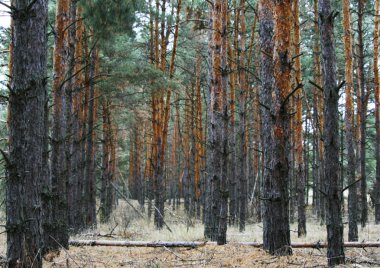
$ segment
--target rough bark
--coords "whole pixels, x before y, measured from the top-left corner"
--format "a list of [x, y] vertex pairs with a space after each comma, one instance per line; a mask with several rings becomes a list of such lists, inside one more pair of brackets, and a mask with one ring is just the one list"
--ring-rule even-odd
[[288, 255], [293, 254], [290, 245], [288, 181], [289, 177], [289, 165], [287, 148], [289, 140], [289, 126], [288, 103], [290, 91], [290, 80], [291, 64], [290, 53], [291, 45], [290, 40], [291, 32], [291, 1], [273, 2], [274, 22], [274, 32], [273, 71], [274, 79], [271, 93], [272, 97], [270, 109], [270, 121], [271, 121], [269, 149], [265, 152], [270, 159], [268, 162], [269, 176], [269, 184], [264, 194], [266, 215], [265, 213], [266, 220], [270, 223], [263, 236], [264, 248], [272, 254], [281, 255]]
[[376, 0], [375, 19], [374, 47], [374, 72], [375, 94], [375, 117], [376, 139], [376, 145], [375, 149], [376, 155], [375, 154], [376, 160], [376, 176], [374, 192], [375, 216], [375, 220], [376, 224], [380, 224], [380, 85], [379, 81], [378, 60], [378, 52], [379, 46], [378, 48], [379, 32], [379, 19], [378, 14], [379, 16], [380, 1]]
[[328, 249], [327, 251], [328, 265], [332, 266], [344, 263], [345, 259], [343, 244], [343, 227], [341, 211], [342, 190], [339, 186], [339, 124], [338, 111], [339, 89], [337, 85], [336, 64], [336, 58], [334, 40], [334, 13], [332, 10], [330, 0], [319, 0], [319, 21], [321, 42], [323, 79], [323, 83], [325, 106], [324, 142], [325, 152], [325, 167], [326, 189], [324, 193], [326, 197], [326, 217]]
[[[108, 221], [112, 212], [113, 206], [112, 197], [113, 193], [112, 180], [112, 163], [113, 165], [112, 156], [112, 131], [110, 117], [110, 103], [107, 99], [103, 99], [102, 107], [103, 125], [102, 153], [102, 173], [101, 180], [100, 197], [99, 216], [100, 222], [104, 223]], [[142, 190], [140, 187], [140, 191]]]
[[367, 116], [367, 105], [368, 97], [366, 91], [364, 68], [364, 58], [363, 27], [364, 5], [364, 0], [358, 0], [358, 21], [357, 19], [358, 26], [358, 64], [357, 68], [358, 72], [358, 87], [361, 92], [359, 100], [361, 104], [358, 112], [360, 116], [360, 122], [359, 126], [360, 130], [360, 150], [359, 154], [360, 164], [360, 185], [361, 183], [360, 192], [361, 193], [360, 200], [360, 204], [361, 216], [360, 214], [361, 225], [364, 229], [368, 220], [367, 188], [366, 169], [366, 140], [367, 132], [366, 128]]
[[86, 157], [84, 194], [85, 208], [85, 226], [88, 228], [96, 228], [96, 190], [95, 165], [95, 154], [96, 148], [95, 139], [95, 131], [94, 127], [96, 123], [96, 105], [95, 82], [96, 68], [98, 57], [98, 51], [96, 47], [94, 47], [90, 55], [89, 78], [89, 84], [88, 115], [87, 120], [88, 127], [86, 135]]
[[227, 57], [228, 42], [227, 35], [228, 35], [227, 24], [228, 5], [227, 1], [222, 1], [221, 12], [222, 25], [221, 26], [221, 52], [220, 56], [221, 64], [220, 66], [221, 70], [221, 93], [219, 101], [220, 105], [219, 117], [220, 122], [217, 123], [221, 125], [221, 148], [219, 148], [221, 153], [220, 188], [220, 200], [218, 201], [220, 204], [220, 210], [218, 231], [217, 244], [219, 245], [223, 245], [227, 243], [228, 208], [228, 198], [229, 194], [228, 189], [228, 164], [229, 146], [228, 148], [229, 133], [228, 129], [229, 123], [228, 105], [227, 98], [228, 77], [227, 66], [228, 66]]
[[[315, 172], [314, 181], [313, 198], [315, 195], [315, 210], [321, 224], [324, 224], [325, 220], [325, 197], [321, 194], [320, 190], [324, 190], [325, 183], [324, 182], [324, 164], [323, 141], [322, 136], [324, 125], [323, 127], [324, 117], [323, 112], [324, 102], [323, 93], [315, 86], [313, 96], [314, 100], [313, 111], [314, 117], [313, 117], [315, 128], [314, 142], [315, 166], [314, 168]], [[318, 1], [315, 0], [313, 5], [314, 15], [314, 29], [315, 33], [313, 53], [314, 73], [313, 71], [314, 80], [317, 85], [322, 86], [322, 82], [320, 41], [320, 33], [318, 20], [319, 14]]]
[[[303, 104], [302, 102], [303, 96], [301, 88], [299, 88], [295, 95], [296, 114], [295, 119], [295, 169], [297, 184], [297, 194], [298, 228], [298, 237], [306, 236], [306, 230], [305, 195], [305, 165], [303, 156], [304, 152], [303, 145], [303, 135], [302, 118]], [[299, 10], [299, 1], [295, 0], [293, 3], [294, 11], [294, 48], [295, 66], [294, 64], [295, 72], [295, 80], [297, 87], [302, 84], [301, 50], [301, 43], [300, 28], [299, 17], [300, 19]]]
[[68, 41], [68, 31], [69, 19], [70, 1], [66, 0], [62, 0], [57, 2], [56, 13], [56, 21], [55, 30], [56, 34], [54, 54], [54, 70], [53, 93], [53, 107], [52, 148], [51, 159], [52, 191], [51, 195], [52, 209], [52, 221], [51, 230], [45, 229], [49, 234], [49, 240], [45, 241], [47, 248], [57, 250], [62, 246], [68, 248], [68, 232], [67, 187], [68, 178], [67, 175], [67, 163], [65, 154], [66, 146], [69, 146], [66, 141], [67, 119], [67, 99], [65, 93], [67, 85], [67, 81], [66, 72], [68, 64], [68, 52], [69, 46]]
[[239, 123], [238, 128], [239, 144], [238, 169], [237, 178], [240, 185], [239, 200], [239, 231], [242, 232], [245, 230], [247, 196], [247, 188], [246, 165], [247, 151], [245, 142], [245, 138], [246, 114], [246, 110], [247, 86], [245, 71], [246, 66], [245, 47], [246, 22], [245, 19], [245, 0], [240, 0], [240, 8], [239, 6], [240, 15], [239, 19], [240, 25], [240, 39], [239, 72]]
[[75, 134], [73, 127], [75, 123], [75, 117], [74, 113], [75, 111], [74, 104], [76, 104], [74, 101], [76, 90], [75, 86], [76, 78], [75, 68], [76, 68], [75, 50], [76, 46], [77, 6], [77, 0], [71, 0], [70, 3], [68, 34], [68, 62], [66, 70], [68, 82], [65, 90], [66, 104], [67, 102], [66, 111], [67, 126], [66, 131], [66, 147], [65, 153], [67, 168], [67, 173], [66, 175], [68, 179], [67, 186], [67, 205], [68, 229], [73, 225], [73, 216], [74, 208], [76, 205], [75, 201], [77, 193], [77, 184], [74, 169], [76, 167], [76, 163], [71, 159], [74, 157], [75, 139]]
[[[273, 61], [273, 50], [274, 46], [273, 37], [274, 26], [273, 1], [261, 0], [259, 3], [259, 18], [260, 24], [259, 33], [260, 47], [262, 51], [261, 56], [261, 92], [260, 97], [262, 121], [262, 129], [261, 133], [262, 137], [263, 153], [263, 166], [268, 168], [263, 168], [263, 179], [262, 194], [265, 195], [270, 192], [271, 182], [271, 174], [269, 169], [271, 157], [271, 136], [270, 131], [272, 127], [270, 108], [272, 105], [272, 97], [271, 93], [272, 91], [274, 78], [273, 74], [274, 70]], [[274, 224], [270, 219], [270, 203], [266, 200], [262, 200], [263, 237], [269, 237]], [[269, 239], [264, 239], [263, 245], [265, 249], [269, 249], [270, 245]]]
[[[230, 107], [230, 131], [232, 134], [229, 145], [231, 149], [229, 165], [230, 166], [229, 193], [229, 224], [231, 225], [235, 224], [237, 207], [236, 200], [237, 193], [236, 172], [236, 163], [235, 128], [235, 97], [236, 76], [237, 78], [236, 71], [237, 66], [236, 61], [236, 56], [235, 58], [237, 47], [234, 46], [237, 42], [238, 35], [234, 35], [234, 41], [234, 45], [231, 44], [231, 38], [229, 38], [228, 43], [228, 56], [230, 63], [231, 70], [229, 81], [230, 79], [230, 95], [229, 99]], [[236, 7], [236, 0], [234, 0], [233, 3], [234, 13], [234, 34], [238, 31], [235, 28], [239, 27], [238, 26], [238, 10]], [[231, 18], [228, 18], [227, 23], [231, 24]], [[229, 17], [231, 17], [231, 12], [229, 12]], [[226, 27], [230, 28], [230, 25]]]
[[46, 144], [46, 110], [47, 94], [46, 90], [47, 78], [47, 30], [48, 6], [47, 1], [37, 0], [30, 5], [30, 1], [22, 0], [16, 0], [12, 2], [14, 8], [13, 13], [12, 64], [9, 103], [9, 155], [5, 156], [7, 164], [6, 199], [6, 209], [7, 217], [6, 221], [7, 239], [7, 266], [12, 267], [42, 267], [42, 236], [41, 219], [42, 215], [41, 198], [41, 186], [47, 182], [46, 172], [44, 164]]
[[206, 209], [205, 236], [213, 241], [218, 241], [218, 245], [225, 243], [225, 236], [227, 220], [227, 207], [228, 193], [225, 174], [223, 174], [222, 165], [222, 160], [225, 155], [226, 137], [225, 123], [228, 122], [225, 103], [227, 80], [228, 73], [222, 70], [226, 65], [227, 45], [227, 31], [226, 27], [227, 9], [225, 1], [220, 0], [216, 0], [209, 5], [210, 11], [210, 19], [212, 28], [211, 39], [209, 36], [209, 50], [211, 71], [209, 71], [210, 97], [208, 108], [209, 122], [208, 120], [209, 128], [208, 135], [209, 157], [208, 161], [209, 169], [207, 187], [209, 188], [206, 203], [207, 211]]
[[82, 216], [82, 209], [83, 201], [82, 203], [83, 183], [81, 174], [82, 166], [82, 153], [81, 149], [83, 140], [81, 125], [82, 116], [81, 107], [83, 83], [84, 79], [82, 68], [83, 68], [83, 62], [82, 58], [83, 52], [83, 48], [82, 44], [83, 40], [83, 33], [84, 29], [81, 17], [81, 8], [79, 5], [77, 9], [76, 33], [75, 56], [74, 79], [72, 96], [73, 100], [73, 110], [71, 126], [73, 135], [72, 140], [72, 150], [71, 165], [72, 169], [71, 176], [71, 183], [69, 187], [72, 197], [68, 199], [69, 215], [69, 226], [72, 232], [78, 233], [83, 225]]
[[346, 98], [345, 103], [345, 125], [346, 135], [347, 157], [347, 181], [350, 186], [348, 198], [349, 228], [348, 237], [348, 241], [358, 241], [357, 214], [357, 187], [355, 181], [355, 169], [356, 165], [354, 132], [353, 111], [353, 99], [352, 95], [353, 89], [353, 65], [352, 60], [353, 56], [352, 49], [352, 39], [350, 11], [350, 0], [343, 0], [343, 22], [344, 34], [345, 68], [345, 78], [346, 82], [345, 91]]

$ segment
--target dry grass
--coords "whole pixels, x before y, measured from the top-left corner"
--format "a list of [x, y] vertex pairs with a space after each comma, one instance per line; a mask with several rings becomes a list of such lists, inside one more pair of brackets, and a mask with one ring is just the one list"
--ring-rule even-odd
[[[136, 248], [114, 247], [71, 247], [68, 251], [62, 250], [60, 256], [51, 256], [50, 260], [45, 262], [44, 267], [188, 267], [326, 267], [326, 250], [308, 249], [295, 249], [292, 257], [274, 257], [268, 254], [263, 250], [241, 245], [229, 244], [224, 246], [213, 246], [209, 245], [194, 249], [178, 248], [174, 249], [168, 248]], [[97, 230], [88, 230], [72, 238], [81, 239], [106, 239], [129, 240], [164, 241], [203, 241], [203, 226], [199, 220], [190, 220], [183, 211], [173, 211], [169, 208], [165, 212], [166, 222], [174, 232], [170, 232], [166, 229], [160, 230], [155, 229], [153, 223], [146, 218], [139, 218], [135, 212], [125, 202], [121, 201], [117, 209], [113, 214], [109, 223], [105, 224], [99, 224]], [[350, 249], [345, 251], [349, 262], [342, 267], [380, 267], [380, 249]], [[237, 227], [228, 227], [228, 242], [251, 241], [262, 242], [262, 223], [248, 223], [245, 232], [240, 233]], [[298, 238], [296, 233], [297, 227], [296, 223], [291, 225], [291, 239], [295, 242], [309, 242], [324, 241], [326, 234], [325, 226], [321, 226], [310, 214], [307, 227], [308, 231], [307, 237]], [[380, 225], [369, 224], [365, 229], [359, 228], [359, 241], [378, 241], [380, 237]], [[5, 257], [5, 235], [0, 235], [0, 255]], [[133, 203], [136, 208], [138, 203]]]

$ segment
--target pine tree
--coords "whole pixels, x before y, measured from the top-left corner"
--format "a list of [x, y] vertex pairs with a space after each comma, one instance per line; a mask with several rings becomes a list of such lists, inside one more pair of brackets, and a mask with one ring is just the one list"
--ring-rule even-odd
[[349, 223], [348, 241], [358, 241], [357, 216], [357, 189], [355, 181], [355, 169], [356, 163], [354, 134], [355, 132], [353, 124], [353, 99], [352, 95], [353, 89], [353, 66], [352, 61], [353, 55], [352, 51], [351, 30], [350, 7], [350, 0], [343, 0], [343, 21], [344, 35], [345, 57], [345, 74], [346, 84], [345, 92], [346, 96], [345, 111], [345, 124], [346, 132], [347, 154], [348, 161], [347, 166], [347, 174], [348, 182], [350, 186], [349, 191], [348, 203]]
[[[306, 226], [305, 203], [305, 175], [304, 160], [303, 156], [304, 152], [303, 143], [303, 136], [302, 117], [303, 105], [302, 101], [303, 99], [303, 95], [301, 89], [299, 88], [295, 95], [296, 114], [295, 119], [295, 130], [294, 128], [295, 136], [295, 169], [297, 180], [297, 184], [298, 228], [298, 237], [306, 236]], [[293, 2], [294, 14], [294, 43], [295, 71], [295, 78], [297, 87], [302, 85], [301, 51], [301, 42], [299, 17], [299, 1], [297, 0]]]
[[375, 209], [375, 221], [378, 225], [380, 222], [380, 85], [379, 81], [378, 60], [378, 56], [379, 24], [379, 15], [380, 1], [376, 0], [375, 11], [375, 21], [374, 44], [374, 72], [375, 94], [375, 117], [376, 139], [375, 155], [376, 159], [376, 178], [374, 191]]
[[337, 265], [345, 262], [345, 258], [343, 244], [343, 228], [341, 208], [342, 193], [339, 184], [339, 126], [338, 109], [339, 87], [336, 83], [337, 79], [336, 74], [336, 58], [334, 40], [334, 13], [331, 6], [330, 0], [319, 0], [319, 22], [321, 43], [324, 97], [325, 103], [324, 115], [325, 115], [324, 125], [325, 133], [324, 137], [325, 157], [326, 164], [325, 167], [326, 189], [326, 220], [327, 230], [328, 252], [327, 250], [328, 265], [331, 266]]
[[65, 153], [66, 147], [71, 146], [67, 142], [67, 132], [68, 126], [66, 109], [68, 105], [65, 91], [72, 90], [68, 88], [66, 69], [68, 69], [69, 61], [67, 56], [69, 51], [69, 26], [70, 20], [69, 16], [71, 0], [61, 0], [57, 2], [56, 11], [56, 22], [55, 29], [56, 35], [54, 53], [54, 67], [53, 96], [53, 117], [52, 140], [51, 168], [52, 184], [51, 213], [52, 219], [51, 230], [45, 229], [45, 232], [49, 233], [48, 239], [45, 243], [47, 248], [57, 250], [62, 246], [68, 249], [68, 227], [67, 186], [68, 180], [67, 174], [68, 162]]
[[42, 219], [41, 194], [42, 185], [48, 182], [46, 168], [47, 164], [46, 151], [47, 135], [46, 130], [47, 78], [47, 30], [48, 2], [43, 0], [32, 1], [17, 0], [12, 1], [13, 9], [11, 71], [10, 92], [8, 113], [9, 123], [9, 156], [3, 154], [7, 162], [6, 203], [7, 218], [6, 222], [7, 236], [7, 267], [42, 267], [42, 248], [43, 244], [41, 220]]

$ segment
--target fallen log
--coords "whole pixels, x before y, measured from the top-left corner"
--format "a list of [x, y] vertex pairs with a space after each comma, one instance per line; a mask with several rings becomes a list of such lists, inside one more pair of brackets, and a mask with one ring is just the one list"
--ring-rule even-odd
[[69, 240], [69, 244], [73, 246], [104, 246], [127, 247], [189, 247], [193, 248], [206, 245], [207, 244], [212, 244], [216, 245], [216, 242], [197, 242], [199, 241], [191, 242], [181, 242], [159, 241], [122, 241], [102, 240]]
[[[216, 242], [200, 241], [187, 242], [161, 241], [124, 241], [102, 240], [72, 240], [68, 243], [72, 246], [104, 246], [127, 247], [183, 247], [194, 248], [207, 245], [216, 245]], [[345, 242], [343, 247], [352, 248], [359, 248], [380, 247], [380, 242]], [[291, 244], [291, 248], [314, 248], [316, 249], [327, 248], [327, 243], [322, 242], [310, 243], [303, 243], [297, 242]], [[231, 245], [242, 245], [249, 246], [257, 248], [262, 248], [263, 244], [258, 242], [232, 242]]]

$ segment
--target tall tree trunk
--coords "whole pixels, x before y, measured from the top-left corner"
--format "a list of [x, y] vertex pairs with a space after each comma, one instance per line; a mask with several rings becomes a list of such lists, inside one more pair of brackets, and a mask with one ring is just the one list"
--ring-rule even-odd
[[239, 152], [238, 161], [239, 159], [238, 173], [237, 175], [240, 186], [239, 199], [239, 231], [243, 232], [245, 229], [247, 194], [246, 165], [247, 152], [245, 144], [246, 109], [247, 85], [245, 71], [246, 66], [245, 47], [246, 22], [245, 21], [245, 0], [240, 0], [240, 5], [239, 9], [240, 13], [240, 29], [239, 33], [240, 35], [240, 44], [239, 67], [239, 124], [238, 128], [239, 144]]
[[222, 160], [225, 155], [224, 149], [227, 145], [223, 142], [227, 139], [226, 135], [225, 124], [227, 120], [226, 109], [223, 105], [228, 105], [224, 102], [226, 91], [226, 82], [228, 73], [222, 71], [226, 64], [227, 42], [227, 31], [226, 26], [227, 10], [225, 0], [215, 0], [213, 4], [209, 4], [212, 27], [211, 39], [209, 39], [209, 46], [211, 57], [211, 62], [210, 81], [211, 85], [209, 109], [209, 122], [208, 141], [210, 154], [209, 159], [208, 187], [209, 189], [206, 205], [209, 208], [206, 210], [205, 233], [206, 237], [221, 244], [225, 243], [225, 234], [227, 227], [223, 224], [227, 223], [227, 202], [228, 194], [227, 196], [226, 174], [223, 174], [222, 165]]
[[62, 246], [68, 249], [68, 229], [67, 190], [66, 185], [68, 181], [67, 174], [67, 163], [65, 155], [66, 146], [70, 146], [66, 142], [67, 118], [67, 99], [65, 93], [67, 86], [66, 75], [67, 65], [69, 60], [67, 56], [69, 47], [68, 41], [68, 33], [70, 2], [69, 0], [61, 0], [57, 2], [56, 13], [56, 24], [55, 29], [56, 35], [54, 55], [54, 70], [53, 93], [53, 117], [52, 140], [51, 168], [52, 182], [52, 230], [44, 230], [49, 233], [49, 240], [45, 242], [47, 248], [58, 250]]
[[195, 115], [196, 113], [195, 124], [195, 178], [194, 176], [195, 184], [195, 194], [197, 206], [197, 215], [200, 216], [198, 213], [200, 213], [200, 203], [201, 191], [200, 187], [201, 183], [200, 181], [201, 177], [202, 157], [202, 144], [203, 140], [202, 134], [203, 130], [202, 123], [202, 113], [203, 109], [202, 109], [201, 86], [201, 74], [202, 60], [201, 51], [199, 50], [197, 51], [196, 70], [196, 103], [195, 101], [196, 108]]
[[350, 7], [350, 0], [343, 0], [343, 19], [344, 37], [345, 59], [345, 78], [346, 82], [345, 91], [346, 98], [345, 103], [345, 120], [347, 152], [347, 181], [350, 186], [349, 190], [348, 201], [349, 224], [348, 241], [358, 241], [357, 212], [357, 187], [355, 181], [355, 169], [356, 165], [355, 152], [355, 145], [354, 134], [355, 136], [353, 117], [353, 99], [352, 95], [353, 89], [353, 65], [352, 60], [353, 56], [352, 49]]
[[374, 72], [375, 94], [375, 117], [376, 139], [376, 145], [375, 149], [376, 155], [375, 154], [376, 160], [376, 178], [374, 192], [375, 214], [375, 220], [376, 224], [380, 224], [380, 86], [379, 82], [378, 59], [378, 52], [379, 46], [378, 48], [379, 32], [379, 15], [380, 1], [376, 0], [375, 19], [374, 47]]
[[324, 141], [325, 147], [325, 167], [326, 189], [325, 193], [327, 202], [326, 217], [328, 246], [327, 257], [329, 266], [337, 265], [345, 262], [345, 258], [343, 244], [343, 227], [341, 211], [342, 190], [339, 186], [339, 124], [338, 111], [339, 89], [336, 83], [337, 79], [336, 72], [336, 58], [334, 40], [334, 13], [331, 8], [330, 0], [319, 0], [319, 18], [321, 42], [324, 97], [325, 101], [325, 129]]
[[76, 23], [76, 30], [75, 59], [73, 91], [72, 95], [73, 101], [72, 129], [73, 137], [72, 155], [71, 159], [72, 175], [72, 189], [69, 191], [72, 192], [73, 198], [68, 200], [69, 220], [69, 226], [73, 232], [78, 232], [83, 225], [82, 216], [82, 208], [83, 204], [82, 200], [83, 186], [83, 180], [81, 174], [81, 170], [83, 170], [82, 163], [82, 153], [81, 149], [83, 140], [81, 120], [82, 120], [82, 115], [81, 104], [83, 92], [82, 91], [84, 83], [83, 66], [83, 62], [82, 58], [83, 54], [83, 38], [84, 28], [82, 20], [80, 17], [82, 12], [80, 6], [78, 6], [76, 18], [79, 18]]
[[273, 69], [274, 80], [271, 94], [272, 96], [270, 111], [270, 119], [271, 123], [269, 148], [265, 152], [270, 159], [268, 165], [270, 178], [268, 187], [264, 193], [265, 203], [264, 207], [266, 220], [269, 224], [268, 229], [264, 230], [263, 240], [264, 246], [271, 254], [286, 255], [292, 254], [290, 243], [289, 214], [289, 204], [288, 181], [289, 165], [287, 149], [289, 138], [288, 125], [289, 127], [288, 103], [290, 91], [290, 82], [291, 62], [290, 55], [291, 45], [290, 41], [291, 31], [291, 1], [274, 2], [273, 10], [274, 12], [274, 36]]
[[[275, 237], [279, 235], [273, 232], [276, 224], [279, 225], [279, 222], [273, 222], [272, 218], [273, 214], [272, 207], [273, 205], [270, 196], [272, 189], [272, 172], [270, 167], [272, 166], [272, 156], [273, 144], [271, 132], [273, 128], [272, 116], [270, 106], [271, 108], [275, 100], [274, 101], [272, 94], [274, 86], [274, 63], [273, 59], [274, 49], [274, 1], [262, 0], [259, 2], [260, 38], [260, 46], [263, 52], [261, 55], [261, 92], [260, 101], [262, 105], [262, 141], [264, 158], [263, 159], [263, 166], [268, 168], [263, 168], [263, 186], [262, 193], [264, 197], [262, 205], [263, 237], [264, 248], [268, 250], [273, 254], [279, 249], [281, 249], [283, 245], [273, 245], [276, 240]], [[288, 210], [286, 214], [284, 219], [288, 218]], [[284, 221], [282, 218], [280, 222]]]
[[88, 114], [89, 98], [90, 84], [89, 71], [88, 71], [90, 64], [88, 49], [88, 33], [85, 27], [83, 25], [83, 52], [84, 78], [83, 89], [80, 95], [80, 119], [81, 139], [80, 146], [81, 156], [79, 174], [79, 178], [81, 191], [80, 198], [81, 199], [80, 203], [82, 204], [80, 214], [81, 228], [87, 228], [86, 218], [88, 213], [87, 202], [88, 197], [86, 188], [88, 184], [87, 181], [86, 169], [87, 165], [87, 151], [88, 129], [87, 123], [88, 121]]
[[41, 198], [41, 186], [48, 182], [45, 162], [46, 158], [46, 111], [47, 93], [46, 89], [47, 81], [47, 34], [48, 2], [43, 0], [37, 0], [31, 5], [29, 1], [23, 0], [15, 0], [11, 2], [16, 10], [29, 10], [22, 16], [13, 16], [12, 60], [11, 69], [10, 93], [8, 110], [9, 114], [9, 156], [3, 155], [7, 161], [6, 208], [7, 217], [6, 221], [7, 237], [7, 266], [12, 267], [42, 267], [41, 247], [43, 247], [41, 219], [42, 215]]
[[[318, 217], [321, 221], [322, 225], [325, 221], [325, 198], [320, 191], [324, 189], [324, 165], [323, 142], [322, 138], [324, 117], [323, 112], [324, 102], [323, 93], [315, 86], [313, 95], [314, 101], [313, 110], [314, 118], [313, 118], [315, 127], [314, 142], [315, 165], [314, 168], [315, 171], [314, 182], [313, 199], [315, 195], [315, 210]], [[320, 56], [321, 53], [320, 48], [320, 33], [318, 20], [319, 16], [318, 6], [318, 2], [319, 1], [315, 0], [313, 8], [314, 12], [314, 26], [315, 36], [313, 52], [314, 73], [313, 74], [315, 83], [320, 86], [322, 86], [321, 61]]]
[[228, 38], [227, 22], [228, 6], [227, 1], [222, 1], [221, 6], [221, 44], [220, 63], [221, 73], [220, 71], [221, 79], [221, 90], [219, 98], [219, 116], [218, 120], [221, 128], [221, 146], [219, 149], [221, 153], [220, 187], [219, 191], [220, 193], [220, 210], [218, 231], [217, 244], [219, 245], [223, 245], [227, 243], [228, 208], [228, 178], [227, 180], [228, 172], [228, 154], [229, 156], [228, 139], [229, 134], [228, 131], [229, 121], [227, 95], [228, 79], [228, 74], [226, 71], [228, 65], [227, 60]]
[[[230, 61], [231, 68], [230, 79], [230, 96], [229, 100], [230, 104], [230, 128], [231, 136], [229, 145], [231, 149], [229, 165], [230, 167], [229, 192], [229, 217], [230, 225], [234, 225], [236, 220], [236, 212], [237, 210], [236, 197], [238, 193], [237, 191], [236, 174], [236, 161], [235, 130], [235, 96], [236, 76], [237, 78], [236, 71], [237, 66], [235, 57], [237, 48], [235, 45], [237, 41], [238, 36], [234, 36], [234, 45], [231, 44], [231, 38], [229, 38], [228, 47], [228, 57]], [[234, 15], [234, 34], [239, 31], [235, 30], [238, 26], [238, 10], [236, 7], [236, 0], [233, 1]], [[231, 18], [228, 18], [228, 23], [231, 24]], [[229, 17], [231, 17], [231, 12], [229, 12]]]
[[[102, 158], [102, 169], [101, 184], [100, 195], [99, 218], [102, 223], [109, 221], [113, 208], [112, 196], [113, 192], [112, 181], [113, 170], [112, 169], [113, 162], [112, 149], [112, 139], [113, 139], [111, 122], [110, 117], [110, 103], [105, 97], [102, 102], [103, 130], [102, 149], [103, 153]], [[139, 190], [142, 191], [141, 187]]]
[[[314, 102], [313, 109], [313, 121], [314, 129], [314, 149], [315, 159], [314, 163], [315, 177], [314, 185], [313, 196], [315, 196], [315, 208], [314, 208], [318, 218], [321, 220], [321, 225], [324, 220], [324, 198], [320, 191], [322, 189], [323, 183], [324, 174], [323, 167], [323, 143], [322, 139], [323, 125], [323, 104], [324, 106], [323, 93], [316, 87], [314, 87], [313, 98]], [[318, 18], [319, 18], [318, 4], [318, 0], [315, 0], [313, 5], [314, 17], [314, 26], [313, 28], [316, 34], [314, 35], [313, 56], [314, 69], [313, 76], [314, 80], [317, 84], [321, 86], [322, 84], [321, 61], [320, 56], [321, 53], [320, 48], [320, 35]]]
[[364, 5], [364, 0], [359, 0], [358, 3], [358, 63], [358, 85], [361, 92], [360, 97], [361, 106], [359, 111], [360, 117], [360, 176], [361, 190], [360, 188], [361, 196], [360, 204], [361, 214], [361, 224], [363, 228], [364, 228], [368, 220], [367, 187], [366, 172], [366, 140], [367, 130], [366, 132], [367, 103], [368, 97], [366, 92], [366, 88], [364, 74], [364, 58], [363, 27]]
[[67, 179], [68, 177], [67, 191], [68, 227], [71, 228], [74, 224], [74, 214], [76, 203], [77, 188], [76, 173], [76, 163], [72, 159], [76, 157], [75, 146], [75, 138], [76, 132], [74, 132], [74, 125], [76, 124], [75, 109], [74, 104], [76, 105], [75, 99], [76, 95], [76, 76], [79, 74], [76, 74], [76, 51], [77, 13], [77, 0], [72, 0], [70, 3], [70, 9], [69, 16], [70, 18], [68, 30], [68, 42], [69, 46], [68, 53], [68, 61], [67, 70], [68, 84], [66, 88], [66, 104], [67, 102], [66, 113], [67, 123], [66, 140], [67, 144], [65, 153], [67, 166]]
[[[306, 226], [305, 203], [305, 172], [303, 154], [303, 137], [302, 116], [303, 106], [302, 102], [303, 96], [301, 89], [299, 89], [295, 94], [296, 109], [295, 126], [295, 169], [297, 181], [297, 186], [298, 230], [298, 237], [306, 236]], [[293, 4], [294, 10], [294, 44], [295, 70], [295, 74], [296, 86], [302, 84], [301, 52], [301, 38], [300, 34], [299, 13], [299, 1], [295, 0]]]
[[85, 216], [85, 223], [86, 227], [96, 228], [96, 189], [95, 166], [95, 154], [96, 150], [95, 135], [96, 113], [96, 104], [95, 83], [95, 79], [97, 66], [98, 56], [98, 51], [96, 47], [94, 47], [90, 54], [89, 87], [88, 112], [87, 120], [88, 128], [86, 135], [87, 146], [86, 149], [86, 160], [85, 179], [84, 196], [86, 205]]

